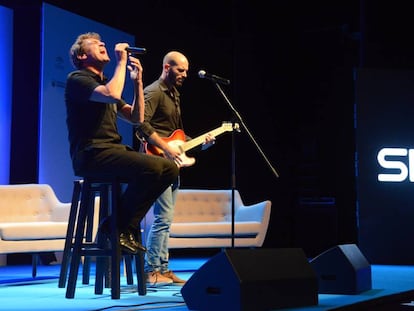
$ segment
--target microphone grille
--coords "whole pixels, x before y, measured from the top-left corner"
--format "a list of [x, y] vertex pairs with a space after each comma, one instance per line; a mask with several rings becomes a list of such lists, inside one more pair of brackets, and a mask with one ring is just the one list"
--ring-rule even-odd
[[204, 78], [206, 74], [206, 71], [202, 70], [201, 69], [198, 73], [198, 74], [200, 78]]

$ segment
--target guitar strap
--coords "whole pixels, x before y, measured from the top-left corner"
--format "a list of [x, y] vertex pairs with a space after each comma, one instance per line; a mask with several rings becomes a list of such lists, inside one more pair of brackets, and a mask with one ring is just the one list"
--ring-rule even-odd
[[145, 152], [145, 148], [144, 147], [146, 143], [147, 143], [145, 138], [141, 136], [138, 130], [135, 131], [135, 136], [139, 142], [139, 146], [138, 151], [141, 152]]

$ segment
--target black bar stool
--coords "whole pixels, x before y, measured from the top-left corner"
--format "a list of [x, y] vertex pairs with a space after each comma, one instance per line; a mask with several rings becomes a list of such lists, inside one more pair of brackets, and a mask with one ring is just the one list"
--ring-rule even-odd
[[[58, 286], [64, 288], [69, 268], [69, 275], [66, 293], [66, 298], [74, 298], [79, 267], [82, 257], [84, 258], [83, 273], [83, 284], [88, 284], [90, 272], [90, 257], [96, 257], [95, 294], [102, 294], [105, 280], [105, 287], [111, 287], [111, 299], [120, 299], [120, 266], [122, 255], [124, 259], [128, 284], [133, 284], [132, 271], [132, 261], [135, 260], [139, 295], [146, 295], [146, 290], [144, 270], [144, 254], [140, 252], [136, 255], [122, 254], [119, 242], [119, 233], [117, 229], [117, 209], [122, 189], [122, 181], [117, 178], [84, 178], [84, 180], [75, 180], [72, 198], [72, 206], [70, 212], [66, 238]], [[99, 223], [106, 217], [110, 215], [110, 226], [111, 230], [110, 245], [104, 245], [99, 241], [93, 240], [94, 208], [96, 195], [100, 196]], [[142, 242], [140, 227], [138, 223], [136, 237], [138, 242]]]

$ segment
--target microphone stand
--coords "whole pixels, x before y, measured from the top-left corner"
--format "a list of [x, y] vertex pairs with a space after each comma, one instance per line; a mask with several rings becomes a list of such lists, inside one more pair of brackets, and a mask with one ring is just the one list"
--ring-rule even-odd
[[[232, 157], [231, 188], [231, 211], [232, 215], [231, 220], [231, 248], [235, 247], [235, 200], [236, 178], [236, 152], [235, 135], [233, 129], [232, 133]], [[278, 179], [279, 175], [276, 170], [272, 165], [265, 154], [262, 150], [245, 124], [241, 116], [238, 112], [234, 107], [217, 81], [214, 81], [215, 85], [218, 90], [221, 94], [236, 117], [241, 126], [246, 132], [267, 164], [274, 175], [275, 175]], [[233, 123], [233, 128], [234, 130], [235, 125]], [[237, 129], [238, 133], [241, 130]]]

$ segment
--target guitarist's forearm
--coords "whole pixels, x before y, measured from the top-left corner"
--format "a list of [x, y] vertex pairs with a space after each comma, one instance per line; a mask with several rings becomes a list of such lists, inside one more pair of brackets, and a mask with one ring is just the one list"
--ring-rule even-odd
[[157, 147], [158, 148], [165, 152], [167, 151], [169, 147], [168, 143], [155, 132], [153, 132], [147, 139], [150, 144]]

